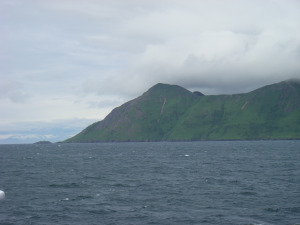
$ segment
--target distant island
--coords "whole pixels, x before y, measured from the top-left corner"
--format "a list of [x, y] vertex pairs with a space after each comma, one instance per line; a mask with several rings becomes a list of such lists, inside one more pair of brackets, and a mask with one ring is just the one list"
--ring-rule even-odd
[[247, 93], [230, 95], [212, 95], [206, 96], [199, 92], [191, 92], [179, 86], [159, 83], [152, 87], [142, 95], [116, 108], [103, 120], [90, 125], [81, 132], [73, 137], [63, 142], [119, 142], [130, 141], [134, 142], [139, 141], [188, 141], [211, 140], [250, 140], [273, 139], [300, 139], [300, 80], [289, 80], [263, 87]]
[[33, 143], [35, 144], [52, 144], [52, 142], [48, 141], [39, 141], [37, 142]]

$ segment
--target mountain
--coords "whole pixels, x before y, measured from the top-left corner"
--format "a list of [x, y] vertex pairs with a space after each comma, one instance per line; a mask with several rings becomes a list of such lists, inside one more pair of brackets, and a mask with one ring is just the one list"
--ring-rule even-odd
[[159, 83], [151, 88], [141, 96], [126, 103], [114, 109], [104, 120], [94, 123], [75, 136], [64, 142], [85, 142], [140, 141], [180, 141], [203, 140], [237, 140], [241, 139], [245, 140], [264, 139], [300, 139], [300, 80], [290, 80], [263, 87], [248, 93], [231, 95], [216, 95], [206, 96], [199, 92], [191, 92], [179, 86]]

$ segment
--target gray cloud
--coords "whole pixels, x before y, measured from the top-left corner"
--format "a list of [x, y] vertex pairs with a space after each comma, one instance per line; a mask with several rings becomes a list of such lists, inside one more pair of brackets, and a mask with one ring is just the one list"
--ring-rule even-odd
[[23, 86], [17, 81], [13, 81], [8, 79], [2, 78], [0, 78], [1, 79], [0, 88], [0, 99], [8, 99], [13, 102], [16, 103], [23, 103], [27, 101], [30, 97], [30, 94], [25, 92]]
[[[88, 37], [93, 45], [114, 53], [114, 63], [119, 70], [99, 76], [91, 77], [84, 82], [85, 90], [93, 91], [100, 95], [107, 93], [116, 93], [131, 96], [135, 95], [156, 82], [176, 83], [191, 88], [205, 89], [210, 93], [224, 93], [237, 92], [293, 77], [299, 77], [299, 24], [293, 22], [299, 19], [299, 3], [290, 0], [288, 4], [278, 1], [246, 1], [241, 4], [236, 1], [203, 1], [199, 2], [193, 1], [187, 1], [186, 5], [179, 2], [173, 2], [170, 7], [159, 7], [149, 10], [144, 9], [143, 13], [137, 13], [123, 21], [103, 35]], [[117, 63], [126, 61], [125, 65]], [[127, 59], [122, 58], [127, 55]]]

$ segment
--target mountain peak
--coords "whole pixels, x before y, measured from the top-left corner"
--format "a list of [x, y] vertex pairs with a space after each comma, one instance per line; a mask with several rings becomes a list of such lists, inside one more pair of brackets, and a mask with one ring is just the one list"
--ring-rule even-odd
[[157, 84], [151, 87], [148, 91], [144, 93], [141, 97], [149, 96], [156, 97], [165, 97], [170, 99], [171, 98], [186, 96], [192, 96], [193, 94], [193, 93], [186, 89], [180, 86], [176, 85], [167, 84], [161, 83], [157, 83]]
[[176, 85], [161, 83], [157, 83], [157, 84], [153, 86], [148, 90], [151, 91], [156, 90], [154, 91], [161, 90], [170, 90], [174, 89], [179, 90], [183, 90], [187, 91], [186, 89], [180, 86]]
[[91, 125], [72, 138], [65, 141], [68, 142], [100, 142], [123, 141], [177, 141], [200, 140], [274, 139], [300, 139], [300, 117], [300, 84], [299, 80], [290, 80], [266, 86], [245, 94], [202, 96], [201, 93], [193, 93], [186, 89], [177, 85], [159, 83], [153, 86], [141, 96], [126, 103], [116, 108], [103, 120]]

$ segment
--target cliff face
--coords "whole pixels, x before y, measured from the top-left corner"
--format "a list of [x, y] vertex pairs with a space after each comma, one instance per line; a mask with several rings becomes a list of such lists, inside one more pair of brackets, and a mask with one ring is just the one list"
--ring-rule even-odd
[[91, 125], [75, 136], [65, 141], [68, 142], [89, 142], [124, 141], [173, 141], [239, 139], [281, 139], [300, 138], [300, 85], [299, 81], [285, 81], [280, 83], [275, 84], [264, 87], [245, 94], [227, 95], [203, 96], [197, 92], [193, 93], [181, 87], [175, 85], [161, 84], [157, 84], [151, 88], [141, 96], [126, 103], [116, 108], [103, 120]]

